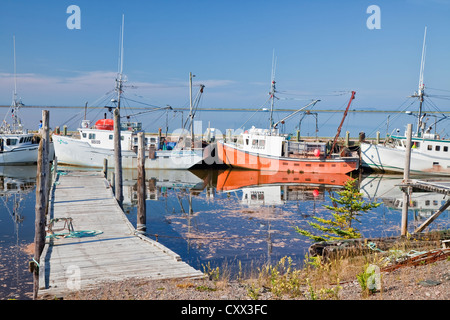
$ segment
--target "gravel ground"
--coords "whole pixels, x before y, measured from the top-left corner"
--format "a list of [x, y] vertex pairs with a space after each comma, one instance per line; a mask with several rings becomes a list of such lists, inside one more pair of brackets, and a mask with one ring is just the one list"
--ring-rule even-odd
[[[280, 297], [276, 296], [267, 288], [258, 288], [257, 295], [249, 280], [243, 281], [230, 281], [222, 282], [207, 280], [147, 280], [132, 279], [121, 282], [107, 283], [96, 289], [73, 292], [63, 298], [66, 300], [251, 300], [256, 298], [260, 300], [310, 300], [311, 298], [305, 286], [305, 294], [294, 297], [286, 296]], [[331, 298], [342, 300], [450, 300], [450, 263], [449, 259], [416, 267], [406, 267], [387, 273], [382, 273], [381, 290], [367, 297], [362, 297], [361, 288], [356, 280], [340, 284], [342, 288], [337, 296]]]

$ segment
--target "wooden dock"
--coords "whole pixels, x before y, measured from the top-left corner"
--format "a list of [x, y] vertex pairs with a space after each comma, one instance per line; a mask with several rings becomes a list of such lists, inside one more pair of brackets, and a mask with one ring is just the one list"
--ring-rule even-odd
[[[414, 188], [430, 192], [439, 193], [447, 196], [450, 195], [450, 181], [446, 180], [436, 180], [438, 179], [430, 180], [408, 180], [402, 183], [400, 187], [405, 194], [409, 192], [408, 189], [410, 188]], [[441, 205], [441, 207], [433, 214], [420, 226], [415, 229], [414, 233], [422, 232], [425, 228], [433, 222], [439, 215], [450, 207], [450, 199], [447, 199], [447, 201]], [[407, 207], [407, 201], [404, 207], [408, 208]]]
[[[114, 197], [109, 184], [101, 173], [93, 172], [70, 171], [60, 175], [51, 190], [47, 225], [54, 231], [53, 236], [47, 237], [45, 246], [40, 258], [38, 298], [48, 298], [61, 297], [73, 290], [94, 288], [103, 282], [119, 281], [132, 278], [151, 279], [202, 278], [204, 274], [183, 262], [177, 254], [158, 243], [142, 235], [138, 234], [123, 212]], [[70, 233], [73, 237], [64, 235], [69, 234], [70, 221], [75, 232]]]

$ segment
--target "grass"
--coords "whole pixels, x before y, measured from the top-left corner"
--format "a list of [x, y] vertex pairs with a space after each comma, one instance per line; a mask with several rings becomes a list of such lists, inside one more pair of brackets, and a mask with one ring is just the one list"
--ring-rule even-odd
[[[296, 298], [314, 300], [337, 300], [342, 289], [342, 284], [350, 282], [359, 283], [360, 296], [364, 299], [377, 292], [382, 292], [380, 268], [398, 258], [400, 253], [406, 253], [413, 249], [418, 251], [417, 244], [414, 240], [407, 239], [390, 250], [382, 252], [374, 250], [372, 253], [359, 256], [337, 256], [326, 260], [321, 257], [305, 256], [302, 267], [294, 266], [293, 261], [290, 257], [283, 257], [274, 264], [267, 264], [260, 267], [253, 267], [247, 275], [243, 273], [241, 261], [238, 264], [239, 270], [235, 279], [231, 278], [230, 266], [226, 263], [222, 268], [212, 267], [209, 263], [203, 266], [205, 274], [216, 284], [216, 289], [225, 288], [230, 281], [236, 280], [246, 287], [248, 297], [253, 300], [259, 300], [263, 292], [269, 291], [275, 299], [292, 299]], [[429, 241], [427, 247], [421, 247], [420, 251], [435, 249], [439, 241]]]

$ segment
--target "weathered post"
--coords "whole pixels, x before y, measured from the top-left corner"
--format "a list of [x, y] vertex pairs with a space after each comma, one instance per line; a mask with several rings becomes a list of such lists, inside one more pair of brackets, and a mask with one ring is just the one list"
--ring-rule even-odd
[[[408, 184], [409, 182], [410, 165], [411, 153], [411, 148], [412, 128], [412, 124], [407, 124], [406, 140], [405, 161], [403, 179], [403, 184]], [[402, 209], [401, 232], [401, 236], [407, 236], [408, 213], [409, 199], [410, 187], [408, 186], [403, 189], [403, 205]]]
[[48, 159], [49, 137], [49, 114], [48, 110], [43, 110], [42, 115], [43, 118], [42, 135], [39, 145], [38, 152], [37, 166], [36, 185], [35, 225], [35, 234], [34, 243], [35, 247], [34, 258], [33, 257], [34, 262], [32, 270], [33, 274], [33, 300], [37, 299], [37, 297], [39, 286], [39, 270], [40, 256], [45, 245], [45, 241], [46, 233], [45, 229], [46, 223], [46, 213], [48, 202], [48, 192], [47, 192], [49, 176], [49, 163]]
[[53, 160], [53, 174], [52, 176], [53, 182], [56, 181], [58, 168], [58, 163], [57, 158], [56, 156]]
[[120, 112], [119, 108], [114, 108], [114, 148], [115, 170], [115, 181], [114, 185], [115, 191], [115, 197], [121, 208], [123, 201], [123, 189], [122, 185], [123, 181], [122, 174], [121, 146], [120, 122]]
[[103, 163], [103, 167], [102, 171], [103, 175], [105, 178], [106, 180], [107, 178], [108, 166], [108, 162], [107, 158], [104, 158]]
[[137, 197], [138, 201], [137, 214], [137, 233], [145, 233], [146, 229], [146, 197], [145, 174], [145, 141], [143, 132], [138, 132], [138, 159], [137, 168], [138, 175], [137, 188]]

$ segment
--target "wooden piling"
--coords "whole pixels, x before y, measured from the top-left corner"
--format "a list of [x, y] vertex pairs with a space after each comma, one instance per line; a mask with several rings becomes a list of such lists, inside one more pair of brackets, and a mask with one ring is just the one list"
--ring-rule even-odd
[[105, 178], [106, 179], [107, 179], [108, 165], [108, 160], [105, 158], [104, 157], [103, 163], [103, 167], [102, 171], [103, 175]]
[[[412, 127], [412, 124], [407, 124], [406, 140], [405, 161], [403, 179], [403, 184], [408, 184], [409, 182], [411, 151]], [[401, 232], [401, 236], [407, 236], [408, 215], [409, 199], [411, 187], [406, 187], [403, 191], [403, 205], [402, 209]]]
[[57, 158], [56, 156], [53, 160], [53, 169], [52, 180], [55, 181], [56, 181], [57, 176], [58, 164]]
[[138, 158], [137, 170], [138, 174], [137, 189], [137, 197], [138, 201], [137, 206], [137, 229], [136, 227], [138, 233], [145, 233], [146, 229], [146, 197], [145, 174], [145, 144], [144, 133], [140, 132], [138, 135]]
[[115, 170], [115, 181], [114, 185], [115, 191], [115, 197], [121, 208], [123, 203], [123, 185], [122, 187], [123, 180], [122, 169], [121, 150], [121, 145], [120, 122], [120, 112], [119, 108], [115, 108], [114, 113], [114, 148]]
[[43, 124], [41, 133], [43, 133], [39, 144], [38, 153], [36, 183], [36, 194], [35, 217], [35, 236], [34, 240], [35, 250], [31, 271], [33, 272], [33, 299], [36, 300], [39, 288], [39, 267], [40, 257], [44, 247], [46, 234], [45, 228], [46, 224], [46, 214], [48, 203], [48, 193], [49, 167], [49, 110], [43, 110], [42, 112]]

